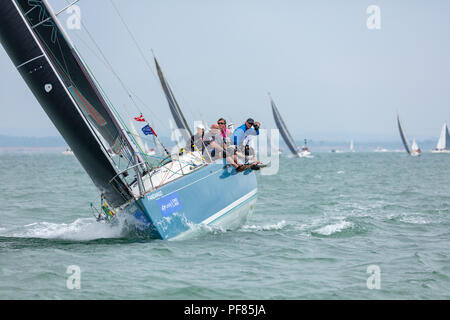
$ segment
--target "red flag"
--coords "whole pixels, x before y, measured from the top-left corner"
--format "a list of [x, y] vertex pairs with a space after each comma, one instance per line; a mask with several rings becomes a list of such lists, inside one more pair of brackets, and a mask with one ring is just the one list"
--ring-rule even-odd
[[141, 113], [139, 117], [134, 117], [135, 120], [141, 122], [145, 122], [146, 121]]

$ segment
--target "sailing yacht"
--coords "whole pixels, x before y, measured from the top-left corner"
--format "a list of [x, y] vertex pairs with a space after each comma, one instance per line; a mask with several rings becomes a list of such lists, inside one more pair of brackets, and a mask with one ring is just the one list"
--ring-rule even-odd
[[410, 146], [409, 142], [406, 136], [406, 134], [400, 121], [399, 116], [397, 113], [397, 123], [401, 139], [404, 146], [405, 150], [409, 155], [414, 156], [419, 156], [421, 155], [421, 151], [418, 145], [417, 144], [415, 139], [413, 139], [413, 144]]
[[420, 156], [422, 152], [421, 151], [421, 150], [416, 142], [415, 138], [414, 140], [413, 138], [413, 142], [411, 146], [411, 156]]
[[354, 145], [354, 143], [352, 139], [350, 142], [350, 150], [351, 152], [355, 152]]
[[[139, 150], [138, 142], [124, 129], [125, 124], [85, 63], [63, 28], [47, 0], [3, 0], [0, 9], [0, 41], [22, 77], [42, 107], [65, 140], [99, 191], [103, 200], [117, 213], [114, 217], [122, 216], [153, 238], [171, 240], [191, 236], [196, 229], [192, 225], [204, 225], [219, 226], [225, 229], [235, 229], [242, 225], [253, 210], [257, 194], [256, 175], [250, 170], [241, 173], [224, 163], [207, 163], [199, 154], [191, 153], [179, 157], [172, 155], [165, 149], [166, 155], [154, 166]], [[155, 135], [148, 122], [146, 126]]]
[[441, 132], [436, 148], [432, 150], [432, 153], [450, 153], [450, 138], [449, 131], [447, 125], [447, 123], [444, 123]]
[[282, 136], [284, 141], [293, 155], [297, 157], [307, 157], [311, 155], [311, 153], [305, 144], [301, 150], [299, 149], [287, 128], [287, 127], [281, 116], [277, 108], [273, 99], [269, 94], [271, 102], [272, 111], [276, 125]]

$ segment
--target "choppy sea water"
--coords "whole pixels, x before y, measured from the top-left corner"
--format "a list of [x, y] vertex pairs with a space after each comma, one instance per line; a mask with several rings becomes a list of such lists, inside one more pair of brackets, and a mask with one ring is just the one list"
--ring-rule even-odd
[[[266, 176], [258, 173], [258, 198], [254, 213], [241, 229], [234, 231], [204, 228], [198, 236], [190, 240], [174, 242], [147, 239], [118, 225], [113, 227], [95, 222], [89, 203], [99, 201], [98, 192], [75, 158], [57, 153], [0, 154], [0, 299], [450, 299], [450, 156], [426, 153], [415, 159], [404, 153], [316, 153], [313, 159], [281, 157], [279, 174]], [[67, 285], [72, 274], [74, 265], [79, 271], [79, 289]]]

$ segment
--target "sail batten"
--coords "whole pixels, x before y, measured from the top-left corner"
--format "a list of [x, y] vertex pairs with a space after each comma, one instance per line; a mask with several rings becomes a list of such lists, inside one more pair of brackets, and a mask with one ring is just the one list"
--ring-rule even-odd
[[296, 145], [294, 140], [288, 130], [272, 98], [271, 99], [271, 103], [273, 115], [277, 126], [286, 144], [290, 150], [294, 155], [298, 155], [298, 148]]
[[[117, 175], [117, 168], [94, 130], [99, 131], [108, 144], [113, 145], [122, 140], [121, 133], [115, 125], [107, 107], [102, 103], [101, 98], [92, 86], [92, 80], [85, 73], [71, 45], [53, 20], [45, 1], [10, 0], [2, 2], [0, 9], [0, 41], [21, 75], [51, 120], [55, 125], [95, 184], [112, 206], [117, 207], [132, 199], [130, 190], [122, 180], [116, 179], [110, 184], [111, 179]], [[38, 26], [38, 22], [47, 20]]]

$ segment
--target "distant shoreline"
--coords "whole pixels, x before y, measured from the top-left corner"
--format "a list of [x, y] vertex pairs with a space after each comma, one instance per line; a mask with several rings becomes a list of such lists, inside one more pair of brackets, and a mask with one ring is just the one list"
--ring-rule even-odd
[[66, 151], [67, 147], [61, 146], [54, 147], [30, 146], [18, 147], [20, 146], [7, 146], [9, 147], [0, 146], [0, 153], [62, 153], [65, 149]]

